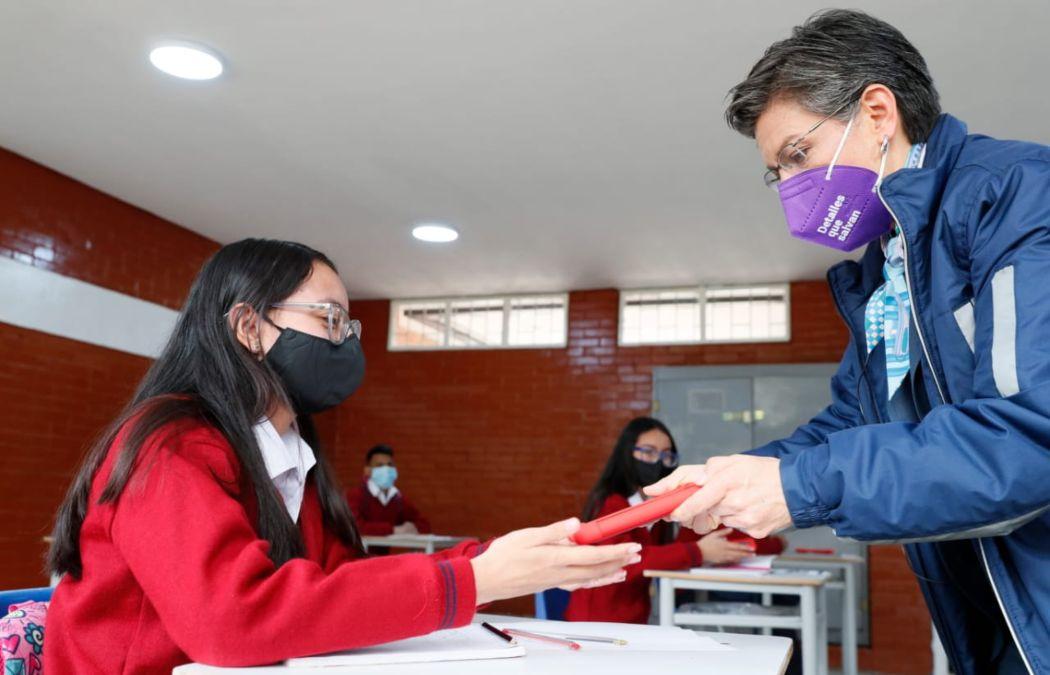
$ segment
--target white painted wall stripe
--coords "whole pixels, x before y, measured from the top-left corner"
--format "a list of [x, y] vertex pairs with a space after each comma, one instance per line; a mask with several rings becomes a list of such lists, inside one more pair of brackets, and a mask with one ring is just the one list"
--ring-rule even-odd
[[150, 358], [158, 356], [174, 327], [179, 312], [162, 306], [0, 256], [0, 321], [14, 325]]

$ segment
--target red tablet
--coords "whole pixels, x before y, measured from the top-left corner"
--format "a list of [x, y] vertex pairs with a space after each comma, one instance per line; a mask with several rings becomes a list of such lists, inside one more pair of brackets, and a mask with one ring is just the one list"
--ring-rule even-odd
[[649, 499], [639, 504], [582, 524], [579, 530], [571, 537], [576, 544], [594, 544], [655, 521], [668, 515], [701, 487], [694, 484], [686, 484], [660, 496]]

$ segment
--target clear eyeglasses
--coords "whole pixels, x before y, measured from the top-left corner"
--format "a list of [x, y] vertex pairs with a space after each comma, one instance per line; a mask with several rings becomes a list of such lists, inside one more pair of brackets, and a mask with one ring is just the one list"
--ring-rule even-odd
[[281, 309], [300, 309], [318, 312], [325, 312], [324, 316], [327, 322], [328, 338], [333, 345], [341, 345], [352, 333], [360, 340], [362, 332], [362, 325], [359, 320], [351, 319], [346, 309], [337, 303], [331, 302], [320, 302], [316, 303], [302, 302], [283, 302], [271, 304], [271, 307]]
[[666, 467], [671, 468], [678, 466], [678, 456], [676, 452], [672, 450], [659, 450], [655, 448], [643, 446], [637, 446], [632, 449], [638, 458], [647, 463], [654, 464], [659, 461]]
[[819, 121], [792, 142], [786, 145], [778, 152], [775, 167], [767, 169], [763, 175], [763, 181], [766, 187], [778, 190], [782, 171], [795, 172], [805, 166], [808, 158], [807, 151], [799, 146], [809, 135], [813, 133], [825, 123], [853, 104], [852, 100]]

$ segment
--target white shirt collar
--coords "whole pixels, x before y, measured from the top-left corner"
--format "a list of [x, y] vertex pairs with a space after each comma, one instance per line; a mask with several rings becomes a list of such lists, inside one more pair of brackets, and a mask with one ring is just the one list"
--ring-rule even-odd
[[264, 461], [269, 476], [280, 494], [292, 520], [297, 521], [305, 490], [307, 474], [316, 463], [316, 458], [312, 449], [299, 435], [293, 424], [284, 434], [279, 434], [269, 419], [261, 419], [252, 429]]
[[373, 481], [370, 478], [367, 482], [367, 486], [370, 494], [374, 497], [385, 507], [399, 492], [397, 487], [393, 486], [384, 493], [380, 487]]

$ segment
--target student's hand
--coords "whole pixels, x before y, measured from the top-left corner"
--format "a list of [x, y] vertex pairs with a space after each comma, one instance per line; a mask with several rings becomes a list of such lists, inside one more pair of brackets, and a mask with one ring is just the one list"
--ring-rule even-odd
[[417, 528], [414, 523], [410, 522], [406, 522], [404, 523], [393, 527], [393, 534], [418, 534], [419, 532]]
[[640, 562], [641, 544], [633, 543], [602, 546], [577, 546], [567, 539], [580, 528], [580, 520], [573, 518], [543, 527], [525, 529], [511, 532], [493, 541], [483, 553], [471, 560], [475, 577], [477, 604], [529, 594], [555, 587], [571, 590], [620, 582], [625, 578], [624, 566]]
[[730, 541], [726, 538], [732, 533], [732, 529], [721, 529], [710, 533], [702, 537], [697, 543], [705, 563], [720, 564], [733, 564], [754, 554], [749, 546], [741, 542]]
[[780, 479], [779, 459], [746, 455], [712, 457], [705, 465], [680, 467], [667, 477], [643, 490], [650, 496], [658, 496], [684, 483], [695, 483], [701, 485], [701, 489], [684, 502], [671, 514], [670, 519], [705, 534], [723, 524], [742, 531], [755, 538], [763, 538], [790, 525], [791, 521]]

